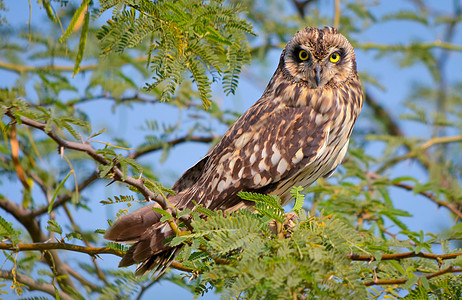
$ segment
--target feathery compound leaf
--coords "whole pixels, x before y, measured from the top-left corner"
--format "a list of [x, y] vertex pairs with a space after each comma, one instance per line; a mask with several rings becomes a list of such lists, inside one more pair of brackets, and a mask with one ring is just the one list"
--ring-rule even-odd
[[106, 243], [106, 247], [107, 247], [114, 250], [120, 251], [124, 253], [129, 249], [129, 247], [125, 245], [113, 242], [108, 242]]
[[204, 107], [207, 108], [211, 104], [209, 100], [211, 96], [211, 90], [209, 78], [205, 75], [205, 69], [202, 64], [195, 60], [190, 59], [188, 63], [188, 67], [191, 72], [194, 79], [198, 88], [199, 93], [202, 101], [203, 101]]
[[195, 211], [199, 213], [207, 216], [208, 217], [216, 216], [217, 214], [217, 212], [206, 208], [201, 205], [196, 205], [194, 211]]
[[250, 52], [245, 33], [253, 34], [251, 23], [239, 16], [244, 10], [243, 6], [221, 1], [180, 0], [175, 2], [165, 1], [141, 1], [134, 3], [130, 1], [115, 2], [108, 0], [102, 0], [103, 11], [112, 8], [113, 17], [98, 32], [97, 37], [100, 41], [102, 53], [107, 54], [113, 51], [120, 52], [129, 47], [133, 47], [140, 44], [149, 37], [150, 44], [148, 54], [148, 65], [152, 66], [154, 74], [154, 82], [146, 84], [148, 90], [160, 88], [162, 101], [168, 101], [173, 97], [186, 74], [191, 72], [192, 80], [196, 83], [201, 100], [206, 108], [210, 106], [211, 84], [219, 76], [223, 76], [223, 86], [226, 94], [235, 92], [242, 66], [250, 61]]
[[299, 186], [297, 187], [293, 187], [290, 192], [291, 196], [295, 201], [294, 207], [293, 207], [292, 211], [295, 211], [293, 212], [298, 213], [302, 208], [304, 203], [305, 195], [300, 194], [303, 192], [303, 187]]
[[63, 233], [61, 225], [58, 224], [57, 221], [53, 220], [49, 220], [47, 223], [49, 224], [45, 227], [48, 231], [57, 233], [61, 235]]
[[0, 215], [0, 236], [4, 237], [8, 237], [16, 234], [16, 232], [13, 228], [11, 223], [7, 221], [2, 217]]
[[242, 199], [256, 202], [256, 210], [260, 213], [269, 217], [275, 220], [280, 223], [282, 223], [285, 221], [285, 217], [284, 210], [281, 205], [281, 201], [278, 196], [269, 195], [265, 195], [256, 193], [242, 192], [238, 192], [238, 196]]
[[114, 196], [114, 200], [113, 200], [110, 198], [109, 197], [107, 201], [105, 200], [100, 201], [101, 204], [105, 205], [118, 203], [129, 202], [134, 202], [135, 200], [133, 196], [131, 195], [122, 195], [118, 196]]
[[260, 202], [265, 203], [273, 207], [274, 208], [283, 210], [282, 206], [281, 205], [281, 201], [278, 196], [270, 195], [266, 195], [257, 193], [245, 192], [239, 192], [237, 195], [242, 199], [256, 202]]

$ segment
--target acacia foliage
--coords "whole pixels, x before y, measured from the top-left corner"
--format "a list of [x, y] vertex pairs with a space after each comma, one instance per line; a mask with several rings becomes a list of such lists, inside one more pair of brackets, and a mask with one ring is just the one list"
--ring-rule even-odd
[[[43, 10], [33, 14], [32, 18], [49, 18], [30, 27], [1, 27], [0, 68], [4, 84], [0, 92], [1, 134], [0, 161], [0, 233], [4, 260], [0, 274], [0, 293], [38, 297], [122, 299], [139, 297], [158, 288], [150, 276], [135, 277], [132, 271], [114, 268], [128, 246], [104, 241], [101, 237], [113, 219], [128, 213], [136, 203], [151, 199], [163, 200], [171, 191], [162, 184], [170, 181], [156, 162], [168, 160], [171, 151], [189, 142], [213, 144], [242, 111], [234, 112], [217, 105], [210, 93], [212, 83], [220, 80], [225, 93], [235, 92], [244, 65], [253, 57], [255, 66], [246, 70], [256, 84], [260, 73], [271, 73], [261, 65], [298, 30], [306, 26], [337, 25], [355, 46], [360, 74], [365, 91], [366, 105], [355, 130], [347, 159], [333, 178], [319, 182], [303, 192], [295, 187], [293, 211], [301, 220], [291, 220], [291, 227], [285, 226], [285, 212], [276, 197], [242, 193], [244, 199], [256, 201], [257, 213], [242, 210], [229, 215], [197, 207], [194, 211], [171, 212], [161, 210], [165, 220], [185, 231], [170, 242], [184, 247], [173, 266], [182, 271], [168, 273], [163, 278], [200, 295], [213, 289], [224, 298], [387, 298], [432, 299], [460, 297], [461, 252], [459, 248], [461, 209], [461, 168], [460, 145], [462, 80], [452, 67], [462, 49], [456, 29], [462, 19], [460, 5], [455, 1], [453, 7], [436, 8], [431, 2], [417, 1], [385, 14], [380, 5], [358, 1], [306, 1], [288, 5], [286, 1], [121, 1], [95, 3], [87, 0], [73, 3], [44, 1], [39, 4]], [[387, 43], [366, 35], [369, 30], [393, 25], [393, 21], [419, 27], [426, 35], [404, 41]], [[403, 114], [386, 106], [391, 100], [381, 89], [395, 89], [383, 83], [387, 68], [380, 64], [395, 65], [395, 74], [412, 70], [408, 85], [413, 87], [397, 95]], [[400, 205], [412, 199], [428, 203], [448, 213], [446, 229], [421, 230], [432, 215], [411, 219], [411, 208]], [[141, 126], [135, 125], [138, 114], [122, 126], [116, 125], [110, 112], [134, 110], [152, 108], [152, 117]], [[115, 208], [107, 223], [89, 227], [81, 216], [90, 211], [93, 220], [102, 219], [101, 207]], [[189, 214], [195, 219], [192, 232], [182, 224], [180, 218]], [[95, 189], [109, 191], [109, 200], [94, 199]], [[108, 109], [107, 132], [99, 123], [104, 114], [100, 107]], [[382, 67], [380, 72], [363, 64], [368, 60]], [[105, 257], [116, 257], [111, 265], [93, 257]], [[111, 105], [95, 107], [91, 106], [98, 101], [108, 101]], [[143, 136], [141, 142], [133, 137], [140, 130]], [[428, 76], [415, 81], [417, 71]], [[156, 152], [156, 158], [142, 159]], [[310, 199], [303, 203], [304, 192]], [[339, 9], [331, 10], [339, 2]]]

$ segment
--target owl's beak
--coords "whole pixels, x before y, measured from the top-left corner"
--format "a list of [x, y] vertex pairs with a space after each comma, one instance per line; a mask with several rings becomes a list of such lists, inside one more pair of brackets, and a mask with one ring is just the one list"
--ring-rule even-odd
[[320, 75], [321, 71], [321, 67], [320, 64], [317, 64], [315, 67], [315, 76], [316, 84], [319, 88], [319, 86], [321, 80]]

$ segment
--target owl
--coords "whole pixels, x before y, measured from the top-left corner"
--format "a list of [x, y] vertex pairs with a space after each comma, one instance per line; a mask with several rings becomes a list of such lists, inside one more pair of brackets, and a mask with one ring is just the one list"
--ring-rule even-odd
[[[330, 27], [319, 29], [308, 27], [294, 35], [283, 50], [276, 70], [260, 99], [254, 104], [232, 125], [219, 142], [195, 165], [184, 173], [172, 188], [177, 194], [169, 197], [169, 203], [179, 209], [194, 209], [194, 202], [212, 210], [234, 211], [238, 209], [252, 206], [251, 202], [240, 199], [236, 194], [241, 191], [277, 195], [285, 206], [290, 200], [290, 191], [293, 186], [308, 187], [321, 177], [327, 177], [333, 172], [345, 156], [354, 124], [362, 108], [363, 94], [357, 71], [354, 49], [345, 37]], [[139, 264], [135, 274], [139, 275], [155, 269], [162, 274], [182, 247], [171, 247], [163, 241], [174, 235], [169, 225], [160, 221], [162, 216], [153, 210], [154, 203], [118, 219], [106, 233], [105, 238], [113, 241], [133, 244], [120, 262], [119, 267]]]

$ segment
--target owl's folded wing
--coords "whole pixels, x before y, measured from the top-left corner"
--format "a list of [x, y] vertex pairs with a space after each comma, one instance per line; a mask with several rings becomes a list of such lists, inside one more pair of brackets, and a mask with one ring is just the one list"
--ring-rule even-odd
[[[211, 209], [232, 207], [240, 201], [236, 196], [237, 191], [254, 191], [265, 192], [269, 186], [273, 186], [279, 182], [288, 179], [310, 164], [323, 153], [326, 147], [329, 131], [329, 126], [326, 118], [309, 107], [286, 107], [267, 114], [262, 114], [261, 118], [249, 127], [247, 131], [235, 129], [235, 133], [228, 136], [227, 145], [218, 145], [211, 153], [206, 170], [197, 186], [204, 187], [203, 195], [194, 195], [198, 201]], [[190, 197], [185, 196], [184, 200]]]

